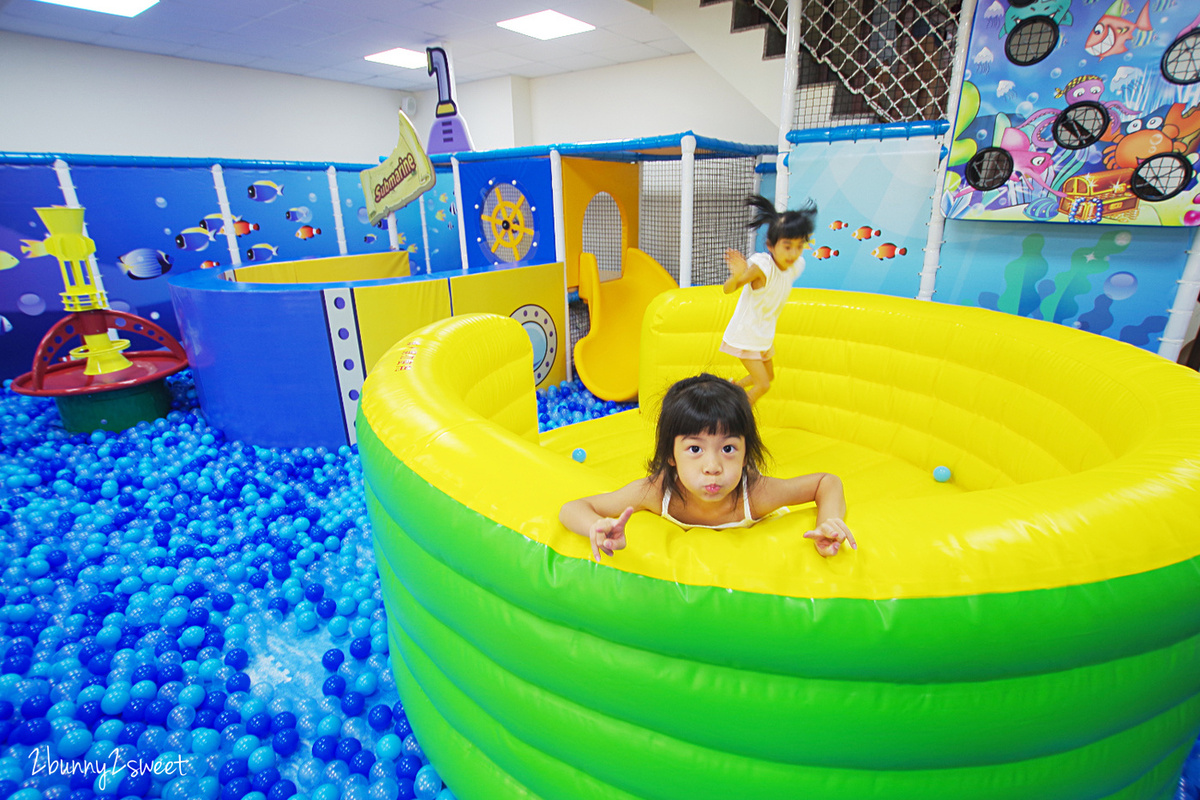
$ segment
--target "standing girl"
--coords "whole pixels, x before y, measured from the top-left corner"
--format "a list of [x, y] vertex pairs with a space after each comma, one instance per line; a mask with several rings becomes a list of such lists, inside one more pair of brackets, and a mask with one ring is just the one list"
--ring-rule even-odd
[[794, 282], [804, 270], [803, 251], [809, 248], [817, 209], [811, 201], [802, 209], [777, 212], [770, 200], [760, 195], [752, 195], [744, 203], [756, 209], [749, 228], [767, 225], [767, 253], [755, 253], [748, 261], [736, 250], [726, 250], [726, 260], [731, 273], [723, 288], [726, 294], [742, 289], [737, 305], [724, 334], [720, 350], [739, 359], [749, 374], [736, 383], [746, 389], [752, 404], [768, 391], [774, 378], [773, 359], [776, 322]]
[[746, 392], [728, 381], [706, 373], [674, 383], [664, 396], [656, 432], [656, 449], [648, 465], [649, 475], [615, 491], [570, 501], [562, 506], [559, 517], [565, 527], [589, 539], [594, 559], [626, 547], [625, 524], [635, 511], [650, 511], [683, 527], [732, 528], [749, 527], [780, 507], [817, 502], [817, 525], [803, 536], [813, 540], [821, 556], [835, 556], [843, 542], [857, 546], [843, 519], [847, 509], [841, 480], [830, 473], [815, 473], [782, 480], [761, 475], [765, 453]]

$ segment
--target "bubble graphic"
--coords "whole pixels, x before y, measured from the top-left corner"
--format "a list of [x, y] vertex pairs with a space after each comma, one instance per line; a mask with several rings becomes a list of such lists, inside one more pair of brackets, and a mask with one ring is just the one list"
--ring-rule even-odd
[[155, 311], [154, 311], [150, 313], [150, 319], [154, 320], [158, 320], [161, 316], [159, 312]]
[[34, 293], [25, 293], [20, 296], [18, 300], [18, 309], [23, 313], [30, 316], [36, 316], [42, 314], [46, 308], [46, 304], [43, 298]]
[[316, 202], [317, 200], [317, 195], [311, 192], [308, 194], [308, 198], [309, 202]]
[[1132, 236], [1130, 232], [1126, 231], [1120, 231], [1115, 235], [1114, 240], [1115, 243], [1123, 247], [1129, 245], [1132, 240]]
[[367, 209], [364, 207], [360, 207], [357, 212], [357, 217], [360, 223], [365, 224], [369, 224], [369, 217]]
[[160, 196], [155, 198], [155, 205], [159, 208], [164, 208], [168, 205], [167, 200], [163, 197]]
[[1103, 287], [1104, 294], [1115, 300], [1122, 300], [1131, 296], [1136, 292], [1138, 285], [1137, 277], [1128, 272], [1123, 271], [1114, 273], [1106, 278]]
[[1058, 79], [1062, 74], [1062, 69], [1055, 67], [1050, 71], [1050, 77], [1054, 79]]
[[133, 309], [130, 303], [124, 300], [118, 299], [114, 299], [110, 301], [110, 307], [114, 310], [126, 313], [131, 313]]
[[347, 198], [344, 202], [345, 202], [345, 204], [348, 208], [353, 206], [353, 199], [351, 198]]

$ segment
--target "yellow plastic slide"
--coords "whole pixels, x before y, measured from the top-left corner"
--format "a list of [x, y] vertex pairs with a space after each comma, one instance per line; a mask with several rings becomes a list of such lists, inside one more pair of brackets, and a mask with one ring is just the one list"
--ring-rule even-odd
[[677, 284], [667, 271], [650, 256], [635, 248], [627, 248], [624, 253], [621, 278], [600, 282], [595, 254], [581, 252], [579, 275], [579, 295], [588, 305], [590, 320], [590, 332], [574, 345], [575, 368], [580, 378], [591, 393], [604, 400], [627, 401], [636, 399], [638, 394], [639, 342], [644, 313], [651, 300], [664, 291], [677, 288]]

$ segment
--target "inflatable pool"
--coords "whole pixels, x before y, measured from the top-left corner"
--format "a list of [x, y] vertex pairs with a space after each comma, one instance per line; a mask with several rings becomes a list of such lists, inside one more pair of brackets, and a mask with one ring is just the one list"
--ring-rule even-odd
[[[711, 287], [666, 292], [645, 313], [640, 370], [642, 409], [538, 435], [530, 342], [516, 322], [493, 316], [460, 317], [433, 324], [394, 346], [367, 377], [357, 425], [395, 670], [408, 717], [447, 783], [461, 799], [726, 798], [1169, 800], [1200, 718], [1200, 376], [1130, 346], [1056, 325], [982, 310], [863, 294], [796, 290], [779, 323], [776, 384], [757, 408], [778, 475], [825, 469], [843, 476], [858, 549], [823, 561], [801, 537], [814, 518], [811, 505], [743, 531], [685, 531], [643, 512], [629, 522], [629, 549], [596, 565], [582, 540], [556, 522], [562, 501], [611, 488], [642, 473], [657, 396], [674, 380], [704, 369], [735, 377], [739, 365], [716, 350], [734, 299]], [[950, 467], [952, 480], [933, 480], [936, 466]]]

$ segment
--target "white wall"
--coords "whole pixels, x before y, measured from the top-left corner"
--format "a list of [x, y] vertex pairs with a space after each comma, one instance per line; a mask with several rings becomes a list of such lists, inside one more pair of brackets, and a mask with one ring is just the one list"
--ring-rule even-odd
[[[392, 150], [397, 140], [396, 112], [407, 93], [67, 42], [0, 31], [0, 150], [11, 151], [372, 163]], [[692, 130], [702, 135], [750, 143], [773, 143], [777, 134], [774, 123], [698, 55], [687, 54], [533, 79], [507, 77], [457, 85], [455, 98], [479, 150], [529, 145], [641, 137]], [[418, 95], [413, 123], [422, 141], [428, 137], [436, 101], [436, 86]]]
[[[692, 130], [701, 135], [748, 143], [775, 143], [777, 126], [701, 58], [693, 53], [532, 79], [507, 77], [456, 85], [454, 97], [478, 150], [575, 142], [643, 137]], [[436, 89], [419, 94], [414, 125], [424, 138], [431, 126], [437, 98]]]
[[403, 92], [73, 43], [0, 31], [0, 150], [15, 151], [373, 163], [394, 148], [398, 137], [397, 114]]
[[701, 135], [746, 143], [769, 144], [776, 142], [777, 126], [745, 98], [732, 85], [693, 53], [530, 80], [533, 140], [539, 144], [628, 138], [675, 133], [690, 129]]

